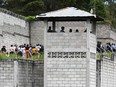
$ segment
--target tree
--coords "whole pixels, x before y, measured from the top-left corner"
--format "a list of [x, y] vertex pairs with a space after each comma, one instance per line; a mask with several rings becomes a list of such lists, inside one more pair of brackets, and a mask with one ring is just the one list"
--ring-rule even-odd
[[39, 14], [45, 10], [45, 5], [43, 1], [44, 0], [7, 0], [3, 6], [1, 7], [3, 7], [18, 14], [20, 14], [26, 16], [33, 15], [31, 16]]
[[91, 7], [90, 9], [91, 5], [90, 2], [91, 4], [91, 0], [76, 0], [76, 7], [80, 9], [87, 10], [85, 11], [90, 11]]
[[85, 10], [89, 12], [92, 9], [94, 9], [94, 12], [99, 16], [101, 16], [105, 18], [105, 20], [112, 24], [114, 25], [112, 26], [116, 26], [116, 0], [0, 0], [0, 7], [2, 7], [14, 12], [21, 15], [28, 16], [29, 16], [30, 19], [30, 16], [34, 16], [44, 12], [47, 12], [63, 8], [68, 7], [75, 7], [80, 9]]
[[105, 11], [104, 1], [102, 0], [91, 0], [90, 4], [92, 5], [90, 5], [92, 9], [93, 8], [94, 8], [95, 14], [102, 17], [105, 17], [106, 12]]
[[35, 0], [37, 1], [33, 1], [31, 2], [26, 4], [23, 8], [22, 14], [26, 15], [26, 16], [30, 15], [35, 16], [33, 15], [37, 15], [45, 11], [45, 5], [43, 1], [41, 0]]
[[4, 5], [3, 4], [3, 0], [0, 0], [0, 6]]
[[76, 0], [45, 0], [46, 10], [47, 11], [51, 11], [63, 8], [68, 7], [73, 7], [71, 6], [75, 7], [76, 5]]

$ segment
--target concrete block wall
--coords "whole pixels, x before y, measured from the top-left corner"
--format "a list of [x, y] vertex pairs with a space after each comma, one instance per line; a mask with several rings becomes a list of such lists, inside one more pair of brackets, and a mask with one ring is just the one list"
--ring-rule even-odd
[[[46, 71], [44, 73], [45, 77], [43, 78], [47, 78], [44, 83], [45, 85], [45, 87], [88, 87], [88, 83], [89, 85], [89, 87], [96, 87], [96, 61], [95, 57], [96, 49], [93, 49], [94, 51], [92, 54], [88, 53], [87, 50], [87, 33], [82, 32], [74, 33], [67, 33], [69, 32], [63, 33], [59, 33], [60, 32], [56, 33], [46, 33], [46, 43], [45, 50], [46, 48], [45, 59], [45, 66], [44, 70]], [[96, 48], [96, 43], [94, 43], [92, 42], [96, 41], [94, 36], [92, 37], [91, 35], [91, 46], [95, 47]], [[90, 54], [90, 59], [86, 57]]]
[[90, 52], [95, 53], [96, 53], [96, 47], [97, 43], [95, 42], [97, 42], [96, 37], [96, 35], [92, 34], [90, 34]]
[[0, 60], [0, 87], [13, 87], [14, 83], [14, 62], [7, 61], [7, 62], [3, 60]]
[[60, 32], [62, 26], [66, 27], [65, 28], [65, 32], [68, 33], [70, 28], [71, 30], [72, 28], [72, 33], [73, 31], [74, 33], [77, 28], [81, 34], [82, 33], [86, 30], [87, 26], [86, 28], [86, 22], [82, 21], [84, 22], [81, 21], [77, 21], [79, 22], [57, 22], [56, 25], [57, 29], [55, 30], [58, 32]]
[[[114, 31], [111, 31], [111, 26], [108, 24], [97, 24], [97, 28], [96, 26], [97, 30], [97, 37], [99, 41], [103, 42], [103, 44], [108, 43], [106, 42], [116, 43], [115, 36], [116, 38], [116, 35]], [[32, 22], [31, 25], [31, 43], [35, 45], [37, 43], [43, 44], [44, 42], [44, 23], [41, 21], [34, 21], [36, 22]], [[56, 22], [56, 31], [59, 32], [60, 32], [61, 27], [64, 26], [65, 28], [65, 32], [68, 33], [70, 28], [71, 30], [72, 28], [72, 32], [75, 32], [76, 29], [78, 29], [80, 33], [83, 33], [86, 28], [86, 22]], [[51, 23], [49, 23], [48, 26], [51, 26]]]
[[105, 44], [109, 42], [112, 43], [116, 43], [116, 31], [111, 30], [112, 28], [110, 24], [98, 24], [97, 27], [97, 40], [103, 42], [101, 43]]
[[114, 43], [116, 43], [116, 31], [110, 31], [110, 36], [114, 41], [115, 39]]
[[[4, 25], [4, 23], [10, 24], [10, 25], [18, 25], [22, 27], [25, 27], [26, 23], [25, 21], [18, 17], [11, 15], [11, 14], [7, 13], [8, 12], [8, 9], [7, 12], [1, 11], [1, 9], [0, 9], [0, 19], [2, 20], [0, 21], [1, 22], [0, 25]], [[17, 14], [16, 15], [18, 16]], [[10, 11], [9, 11], [10, 12]]]
[[34, 68], [33, 72], [34, 74], [32, 78], [33, 78], [33, 81], [34, 87], [44, 87], [44, 65], [43, 61], [39, 61], [34, 64]]
[[43, 66], [44, 68], [43, 62], [39, 61], [41, 62], [35, 62], [33, 65], [33, 61], [28, 61], [30, 62], [26, 61], [28, 62], [25, 61], [23, 62], [19, 62], [19, 67], [18, 72], [19, 70], [19, 76], [18, 74], [19, 80], [18, 78], [19, 82], [19, 84], [18, 82], [19, 87], [43, 87], [43, 69], [44, 71]]
[[1, 48], [3, 44], [2, 43], [2, 36], [0, 36], [0, 46]]
[[[96, 36], [90, 33], [90, 37], [86, 32], [83, 31], [86, 30], [87, 23], [85, 22], [57, 22], [56, 25], [56, 32], [54, 33], [47, 32], [45, 35], [44, 41], [45, 41], [45, 59], [44, 78], [48, 78], [44, 81], [44, 87], [83, 87], [96, 87], [96, 60], [95, 56], [96, 50]], [[61, 26], [64, 26], [65, 28], [65, 33], [61, 33], [60, 30]], [[73, 31], [71, 34], [68, 29], [72, 29]], [[75, 30], [77, 29], [80, 31], [76, 33]], [[90, 40], [87, 40], [87, 36], [88, 38]], [[48, 25], [49, 27], [49, 22]]]
[[[116, 87], [116, 60], [115, 58], [114, 65], [114, 87]], [[116, 59], [116, 56], [115, 57]]]
[[90, 77], [89, 76], [90, 80], [90, 87], [96, 87], [96, 54], [94, 53], [90, 53], [90, 60], [89, 71], [89, 75]]
[[[44, 44], [44, 22], [42, 21], [34, 21], [36, 22], [31, 22], [31, 39], [30, 37], [31, 41], [31, 44], [36, 45], [37, 43]], [[71, 30], [72, 28], [72, 32], [75, 33], [75, 30], [78, 29], [80, 33], [83, 33], [85, 31], [86, 27], [86, 22], [56, 22], [56, 32], [60, 32], [61, 27], [64, 26], [65, 28], [65, 32], [68, 33], [70, 28]], [[51, 25], [53, 24], [50, 22], [49, 21], [48, 26], [49, 26], [53, 27]]]
[[110, 42], [111, 43], [115, 43], [115, 41], [109, 38], [106, 39], [102, 38], [100, 39], [98, 39], [96, 40], [102, 42], [102, 45], [105, 46], [107, 42], [108, 44]]
[[35, 61], [33, 64], [33, 61], [19, 60], [13, 60], [9, 59], [7, 60], [0, 60], [0, 87], [43, 87], [43, 72], [44, 68], [43, 70], [44, 64], [43, 66], [43, 61]]
[[110, 58], [103, 58], [103, 61], [101, 61], [101, 87], [115, 87], [116, 83], [115, 82], [116, 78], [114, 77], [116, 76], [115, 69], [116, 67], [114, 61], [111, 61]]
[[18, 45], [26, 43], [28, 44], [29, 42], [29, 25], [27, 21], [26, 23], [26, 21], [22, 19], [8, 14], [3, 12], [0, 12], [0, 23], [1, 21], [0, 26], [0, 38], [1, 40], [0, 49], [4, 44], [8, 49], [12, 43], [13, 45], [17, 44]]
[[97, 32], [97, 38], [109, 38], [110, 36], [110, 31], [111, 27], [110, 24], [99, 24], [96, 26]]
[[[46, 51], [45, 62], [46, 60], [44, 71], [45, 69], [44, 75], [46, 79], [44, 83], [45, 87], [86, 87], [87, 81], [87, 66], [86, 68], [87, 60], [86, 61], [87, 57], [86, 47], [87, 49], [86, 36], [88, 34], [82, 33], [47, 33], [46, 38]], [[82, 44], [83, 43], [85, 44]]]
[[63, 49], [75, 49], [75, 48], [83, 50], [87, 48], [87, 40], [86, 36], [87, 38], [87, 33], [47, 33], [47, 40], [46, 38], [47, 42], [47, 46], [46, 44], [48, 50], [49, 49], [56, 49], [54, 48], [59, 49], [60, 47], [61, 51]]
[[47, 76], [46, 79], [46, 87], [86, 87], [86, 58], [48, 58], [47, 63], [47, 72], [45, 76]]
[[89, 81], [90, 87], [96, 87], [96, 36], [94, 34], [90, 34], [90, 52], [89, 65], [89, 75], [90, 83]]
[[31, 29], [30, 33], [31, 31], [31, 36], [30, 37], [31, 43], [32, 45], [41, 44], [43, 45], [44, 43], [44, 23], [41, 21], [34, 21], [36, 22], [32, 22], [31, 25]]

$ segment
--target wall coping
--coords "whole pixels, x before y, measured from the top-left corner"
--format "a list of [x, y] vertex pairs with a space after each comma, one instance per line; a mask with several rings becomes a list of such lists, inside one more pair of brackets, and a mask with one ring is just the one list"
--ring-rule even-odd
[[16, 61], [21, 62], [25, 62], [34, 63], [32, 62], [40, 64], [44, 64], [44, 61], [42, 60], [33, 60], [21, 59], [12, 59], [8, 58], [6, 59], [0, 59], [0, 63], [1, 61], [6, 62], [12, 62]]
[[3, 8], [0, 8], [0, 12], [3, 12], [4, 13], [15, 17], [26, 21], [25, 18], [20, 15], [17, 14], [13, 12]]

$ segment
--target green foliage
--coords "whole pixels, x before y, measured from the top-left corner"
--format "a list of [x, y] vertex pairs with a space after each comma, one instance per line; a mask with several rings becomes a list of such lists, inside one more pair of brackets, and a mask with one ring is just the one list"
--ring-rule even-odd
[[31, 16], [29, 15], [33, 16], [41, 13], [45, 11], [45, 5], [43, 0], [6, 0], [5, 4], [2, 6], [1, 7], [5, 8], [19, 14], [26, 16]]
[[90, 11], [91, 7], [92, 7], [91, 2], [91, 0], [76, 0], [76, 7], [80, 9], [87, 10], [85, 11]]
[[28, 21], [31, 21], [36, 20], [35, 16], [28, 16], [24, 18]]
[[105, 52], [103, 53], [99, 53], [96, 55], [96, 59], [99, 60], [101, 60], [104, 56], [110, 58], [112, 58], [113, 54], [112, 52]]
[[3, 0], [0, 0], [0, 6], [2, 6], [3, 2]]
[[0, 54], [0, 59], [4, 59], [7, 58], [6, 54]]
[[36, 0], [38, 1], [33, 1], [29, 3], [26, 4], [23, 8], [23, 14], [27, 15], [25, 16], [32, 15], [33, 16], [41, 13], [44, 12], [45, 6], [43, 1], [41, 0]]
[[116, 18], [115, 18], [113, 19], [112, 20], [112, 25], [116, 30]]
[[0, 0], [0, 7], [2, 7], [12, 11], [16, 13], [24, 16], [28, 16], [27, 19], [28, 20], [33, 20], [34, 18], [29, 16], [34, 16], [44, 12], [47, 12], [63, 8], [68, 7], [74, 7], [88, 11], [91, 11], [89, 10], [94, 9], [94, 13], [98, 14], [97, 15], [105, 18], [105, 21], [111, 23], [115, 28], [116, 26], [116, 14], [115, 16], [116, 12], [116, 2], [115, 4], [114, 0]]
[[96, 0], [96, 5], [95, 3], [96, 10], [96, 14], [100, 16], [105, 17], [105, 11], [104, 2], [103, 4], [102, 0]]

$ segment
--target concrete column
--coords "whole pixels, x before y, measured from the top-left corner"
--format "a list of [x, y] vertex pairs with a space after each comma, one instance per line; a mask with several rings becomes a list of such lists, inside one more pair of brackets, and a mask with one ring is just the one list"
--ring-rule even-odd
[[96, 73], [97, 73], [97, 77], [96, 84], [97, 82], [97, 87], [101, 87], [101, 60], [97, 60], [97, 64], [96, 62], [97, 66], [96, 64], [97, 68]]
[[48, 87], [46, 86], [47, 82], [47, 53], [46, 42], [47, 38], [46, 40], [47, 36], [48, 21], [46, 19], [44, 22], [44, 27], [45, 25], [44, 30], [44, 50], [45, 48], [44, 53], [44, 87]]
[[85, 87], [90, 87], [90, 31], [91, 27], [90, 24], [90, 20], [89, 18], [86, 22], [87, 30], [87, 59], [86, 64], [87, 62], [87, 69], [86, 74], [87, 78], [86, 76], [87, 79], [86, 82], [87, 80], [86, 84], [87, 86]]
[[97, 35], [96, 34], [96, 21], [93, 21], [93, 34]]
[[14, 87], [18, 87], [18, 62], [16, 61], [14, 61]]
[[34, 70], [34, 60], [32, 63], [32, 87], [36, 87], [33, 85], [35, 84], [34, 77], [35, 79]]
[[28, 76], [29, 71], [28, 73], [29, 66], [29, 62], [26, 62], [26, 87], [28, 87], [28, 83], [29, 79], [28, 80], [29, 74]]
[[52, 25], [53, 31], [57, 30], [55, 28], [56, 22], [54, 21], [53, 20]]

